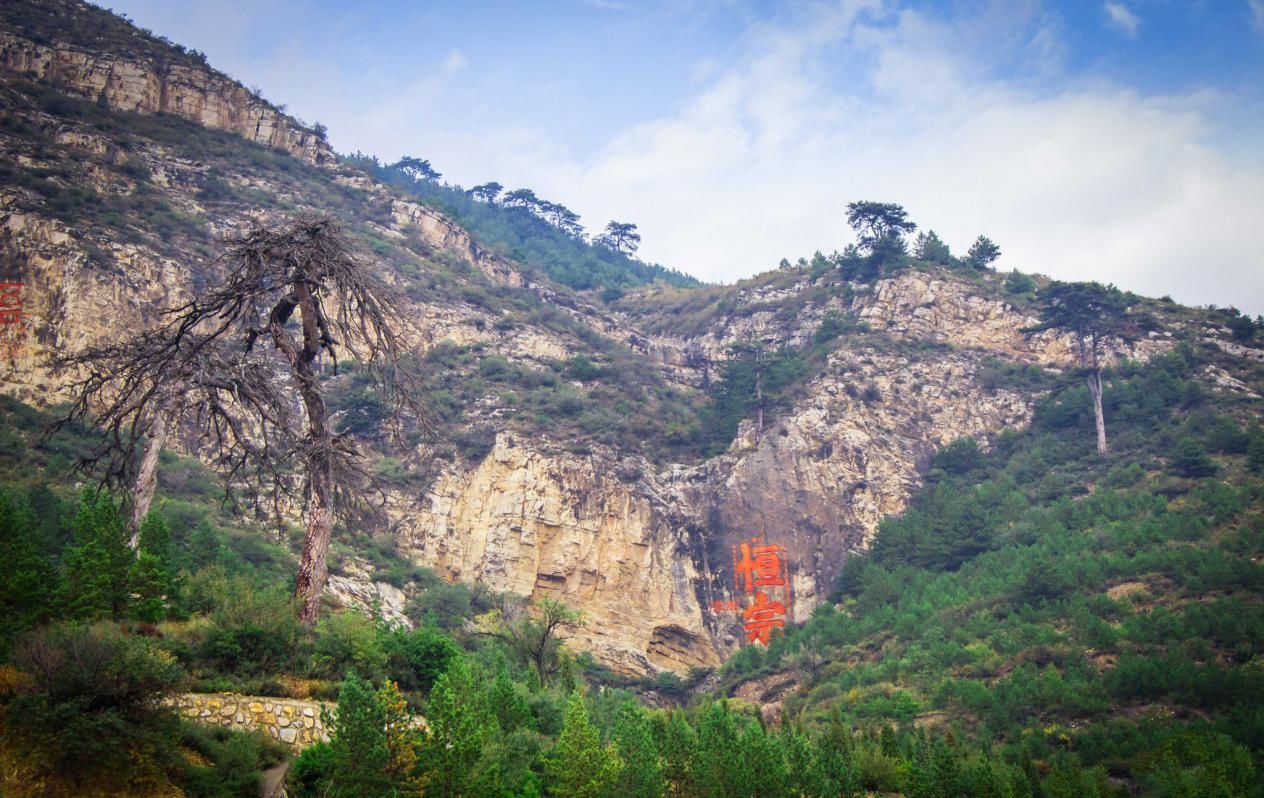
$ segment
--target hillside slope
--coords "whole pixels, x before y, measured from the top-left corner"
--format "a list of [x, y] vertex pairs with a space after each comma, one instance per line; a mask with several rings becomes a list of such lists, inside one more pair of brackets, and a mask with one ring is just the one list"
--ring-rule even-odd
[[[0, 246], [5, 273], [21, 284], [22, 320], [4, 330], [12, 344], [0, 366], [5, 394], [40, 405], [55, 401], [59, 386], [45, 368], [48, 355], [152, 324], [158, 313], [217, 277], [219, 242], [252, 221], [310, 210], [332, 214], [409, 297], [441, 436], [395, 451], [381, 443], [372, 401], [350, 373], [335, 386], [333, 403], [394, 482], [377, 528], [342, 529], [331, 600], [366, 604], [378, 599], [394, 615], [417, 586], [383, 582], [366, 552], [376, 546], [452, 579], [568, 602], [588, 616], [571, 637], [604, 664], [626, 674], [715, 665], [746, 641], [734, 563], [742, 544], [779, 546], [786, 576], [786, 618], [803, 622], [824, 601], [848, 552], [867, 548], [882, 518], [903, 512], [938, 448], [967, 436], [986, 442], [1005, 429], [1023, 429], [1056, 377], [1031, 377], [1070, 365], [1070, 341], [1049, 332], [1031, 337], [1030, 295], [1010, 293], [1000, 274], [968, 274], [924, 263], [872, 283], [849, 280], [837, 268], [783, 270], [729, 287], [644, 286], [605, 306], [487, 248], [443, 215], [333, 158], [316, 130], [286, 116], [188, 54], [136, 32], [106, 12], [62, 0], [8, 4], [0, 19]], [[1256, 348], [1236, 344], [1216, 313], [1145, 301], [1154, 329], [1112, 344], [1113, 357], [1147, 359], [1185, 342], [1210, 352], [1195, 375], [1213, 396], [1253, 403], [1263, 391]], [[757, 416], [718, 412], [724, 385], [735, 386], [731, 346], [752, 345], [785, 360], [784, 391]]]

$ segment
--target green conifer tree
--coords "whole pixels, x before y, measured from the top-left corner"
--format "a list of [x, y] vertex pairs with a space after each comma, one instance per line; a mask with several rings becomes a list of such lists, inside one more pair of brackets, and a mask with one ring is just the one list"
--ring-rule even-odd
[[856, 742], [849, 725], [842, 716], [841, 712], [836, 709], [818, 747], [818, 765], [822, 773], [823, 795], [843, 795], [848, 796], [860, 793], [861, 789], [860, 772], [855, 759]]
[[736, 798], [742, 794], [741, 790], [744, 783], [741, 773], [743, 766], [740, 735], [735, 716], [722, 700], [711, 704], [698, 720], [698, 740], [695, 764], [695, 782], [704, 798]]
[[1248, 467], [1252, 473], [1259, 473], [1264, 472], [1264, 430], [1259, 427], [1253, 427], [1249, 433], [1247, 451]]
[[0, 658], [4, 655], [19, 634], [49, 616], [51, 599], [56, 585], [54, 572], [47, 559], [41, 556], [37, 527], [28, 507], [6, 492], [0, 491]]
[[422, 743], [419, 760], [425, 775], [428, 795], [444, 797], [472, 796], [477, 774], [475, 770], [487, 741], [492, 738], [494, 721], [487, 708], [486, 696], [464, 659], [457, 658], [436, 682], [431, 692], [427, 715], [427, 732]]
[[688, 796], [696, 794], [694, 768], [694, 761], [698, 743], [697, 734], [688, 722], [683, 711], [671, 711], [666, 715], [659, 733], [655, 736], [659, 743], [659, 749], [662, 765], [662, 774], [671, 796]]
[[662, 769], [648, 719], [644, 710], [638, 704], [628, 703], [621, 708], [616, 717], [612, 735], [623, 763], [616, 794], [630, 798], [660, 798], [665, 791]]
[[1171, 457], [1171, 466], [1176, 473], [1187, 478], [1202, 478], [1215, 475], [1218, 469], [1214, 461], [1209, 457], [1205, 448], [1199, 441], [1187, 435], [1179, 440]]
[[326, 727], [330, 728], [332, 769], [329, 795], [333, 798], [377, 798], [389, 794], [392, 787], [387, 768], [389, 759], [386, 731], [386, 713], [369, 683], [351, 674], [341, 683], [337, 711], [324, 716]]
[[122, 618], [127, 610], [130, 598], [129, 575], [135, 556], [127, 544], [129, 536], [126, 523], [113, 499], [106, 493], [85, 490], [81, 497], [79, 508], [72, 525], [74, 543], [65, 554], [61, 603], [69, 617], [87, 619]]
[[550, 777], [553, 794], [562, 798], [606, 798], [613, 795], [624, 765], [613, 745], [602, 745], [596, 728], [590, 723], [583, 697], [576, 692], [571, 694], [566, 707], [563, 730], [547, 761], [546, 771]]
[[139, 620], [151, 623], [156, 623], [166, 617], [166, 599], [170, 591], [170, 574], [162, 561], [158, 556], [143, 550], [137, 554], [129, 571], [128, 582], [134, 601], [132, 608], [133, 615]]
[[517, 729], [534, 727], [534, 719], [528, 698], [522, 685], [514, 682], [510, 676], [507, 663], [502, 659], [498, 664], [496, 675], [489, 690], [489, 703], [503, 734], [508, 734]]

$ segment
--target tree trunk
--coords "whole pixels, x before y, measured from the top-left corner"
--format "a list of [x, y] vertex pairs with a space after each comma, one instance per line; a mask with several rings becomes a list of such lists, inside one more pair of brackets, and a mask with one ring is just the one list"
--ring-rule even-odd
[[1102, 399], [1103, 389], [1101, 370], [1097, 368], [1090, 372], [1086, 378], [1087, 385], [1092, 398], [1094, 410], [1098, 453], [1103, 456], [1108, 455], [1108, 449]]
[[1106, 456], [1108, 452], [1107, 439], [1102, 399], [1103, 391], [1102, 372], [1098, 352], [1098, 338], [1096, 333], [1079, 329], [1077, 333], [1077, 338], [1081, 368], [1084, 370], [1086, 382], [1093, 405], [1095, 420], [1097, 448], [1099, 455]]
[[300, 601], [299, 620], [304, 626], [312, 627], [318, 619], [321, 599], [327, 578], [327, 557], [332, 531], [332, 480], [327, 462], [320, 464], [309, 462], [308, 467], [311, 490], [307, 512], [303, 552], [296, 576], [295, 597]]
[[314, 625], [319, 615], [321, 597], [327, 580], [327, 556], [332, 534], [334, 481], [333, 468], [333, 437], [315, 363], [322, 346], [318, 300], [304, 281], [297, 280], [291, 297], [285, 299], [300, 310], [304, 344], [301, 350], [283, 326], [288, 313], [278, 315], [275, 311], [270, 325], [272, 337], [292, 365], [308, 421], [305, 463], [309, 487], [303, 550], [296, 576], [294, 596], [300, 602], [299, 621], [309, 627]]
[[167, 437], [167, 421], [165, 409], [160, 407], [155, 414], [149, 430], [146, 445], [141, 461], [137, 476], [131, 491], [132, 514], [129, 524], [129, 547], [134, 551], [138, 551], [140, 529], [152, 503], [156, 490], [157, 468], [160, 454]]

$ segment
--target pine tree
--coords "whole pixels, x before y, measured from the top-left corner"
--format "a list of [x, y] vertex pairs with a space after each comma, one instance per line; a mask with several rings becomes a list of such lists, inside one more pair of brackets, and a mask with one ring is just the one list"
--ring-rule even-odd
[[579, 692], [571, 693], [566, 709], [563, 730], [548, 760], [546, 769], [551, 779], [553, 793], [561, 798], [605, 798], [613, 794], [624, 765], [613, 745], [602, 745], [596, 728], [590, 723], [584, 701]]
[[629, 798], [660, 798], [665, 790], [662, 768], [646, 714], [640, 706], [629, 703], [620, 709], [616, 718], [612, 735], [624, 764], [618, 784], [617, 794]]
[[1170, 459], [1172, 469], [1180, 475], [1189, 478], [1202, 478], [1215, 475], [1218, 469], [1214, 461], [1209, 457], [1205, 448], [1199, 441], [1189, 436], [1185, 436], [1179, 440]]
[[999, 246], [986, 236], [980, 235], [971, 246], [967, 253], [966, 262], [974, 268], [981, 270], [989, 268], [992, 263], [1000, 257], [1001, 253]]
[[1249, 433], [1247, 449], [1248, 469], [1253, 473], [1259, 473], [1264, 472], [1264, 430], [1259, 427], [1254, 427]]
[[935, 787], [935, 795], [939, 798], [957, 798], [965, 795], [962, 785], [961, 773], [956, 754], [941, 738], [937, 738], [934, 743], [931, 756], [931, 768], [933, 772]]
[[68, 616], [82, 619], [122, 618], [130, 600], [129, 577], [134, 555], [128, 544], [129, 534], [126, 523], [113, 499], [106, 492], [96, 493], [86, 489], [81, 497], [79, 509], [72, 524], [74, 543], [64, 557], [64, 577], [61, 602]]
[[736, 798], [744, 794], [740, 791], [742, 785], [741, 770], [743, 766], [739, 732], [735, 717], [724, 702], [718, 701], [712, 704], [699, 720], [695, 775], [695, 783], [706, 798]]
[[507, 664], [502, 660], [498, 665], [497, 672], [489, 693], [489, 703], [503, 734], [508, 734], [517, 729], [534, 726], [534, 719], [529, 702], [523, 687], [513, 681], [510, 676]]
[[973, 785], [972, 794], [978, 798], [1008, 798], [1009, 792], [1005, 788], [990, 761], [984, 759], [974, 770], [972, 776]]
[[48, 561], [41, 555], [38, 529], [28, 507], [21, 504], [6, 492], [0, 491], [0, 658], [4, 655], [18, 634], [49, 616], [49, 607], [55, 586], [55, 575]]
[[839, 795], [839, 790], [831, 787], [830, 781], [821, 765], [821, 759], [817, 750], [802, 730], [797, 729], [785, 733], [781, 739], [781, 747], [784, 753], [788, 776], [787, 783], [790, 795], [797, 796]]
[[155, 624], [166, 616], [166, 598], [170, 591], [170, 574], [162, 561], [158, 556], [142, 550], [137, 555], [129, 571], [128, 584], [135, 601], [131, 612], [139, 620]]
[[458, 658], [436, 682], [431, 692], [427, 716], [427, 732], [421, 746], [420, 761], [425, 774], [428, 794], [445, 798], [472, 795], [475, 770], [486, 741], [491, 738], [493, 721], [486, 705], [486, 697], [464, 660]]
[[138, 552], [129, 572], [130, 591], [137, 598], [133, 613], [141, 621], [156, 622], [165, 618], [167, 607], [167, 597], [172, 593], [173, 581], [171, 570], [170, 531], [165, 519], [160, 513], [150, 512], [145, 517], [138, 531]]
[[169, 570], [171, 566], [171, 538], [169, 526], [164, 516], [156, 512], [149, 512], [140, 526], [138, 537], [140, 551], [149, 553], [155, 557], [164, 568]]
[[385, 773], [391, 784], [393, 797], [418, 796], [422, 793], [423, 780], [417, 774], [418, 756], [417, 752], [419, 733], [414, 726], [405, 700], [396, 683], [388, 680], [376, 694], [376, 699], [383, 712], [386, 753]]
[[855, 760], [855, 741], [850, 727], [836, 708], [819, 746], [818, 761], [824, 786], [822, 795], [841, 795], [850, 796], [861, 792], [860, 772]]
[[947, 265], [952, 263], [953, 259], [948, 245], [940, 239], [934, 231], [930, 231], [918, 234], [914, 249], [916, 257], [925, 261]]
[[896, 758], [899, 754], [896, 736], [893, 729], [888, 725], [884, 725], [881, 730], [880, 735], [880, 747], [883, 754], [889, 757]]
[[682, 711], [672, 711], [666, 717], [660, 733], [655, 736], [660, 742], [659, 751], [662, 763], [662, 774], [672, 796], [687, 796], [695, 794], [694, 761], [698, 743], [697, 734], [688, 722]]
[[333, 767], [330, 794], [334, 798], [375, 798], [390, 794], [391, 782], [388, 772], [389, 756], [386, 731], [386, 714], [370, 684], [351, 674], [341, 683], [337, 712], [325, 718], [327, 728], [332, 721], [331, 742]]

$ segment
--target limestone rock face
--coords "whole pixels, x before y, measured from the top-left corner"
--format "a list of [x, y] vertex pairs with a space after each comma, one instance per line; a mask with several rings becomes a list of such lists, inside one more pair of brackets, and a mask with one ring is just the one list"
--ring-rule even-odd
[[576, 645], [622, 671], [635, 673], [660, 668], [682, 669], [719, 664], [707, 634], [696, 589], [700, 575], [690, 557], [688, 531], [674, 524], [655, 494], [653, 483], [625, 483], [618, 478], [616, 463], [600, 455], [549, 454], [503, 433], [488, 456], [474, 470], [445, 472], [400, 526], [401, 546], [415, 561], [427, 564], [451, 580], [478, 581], [498, 591], [558, 599], [584, 611], [586, 623], [567, 632]]
[[[1024, 426], [1030, 419], [1032, 398], [1014, 392], [985, 390], [977, 380], [978, 358], [956, 352], [910, 355], [869, 350], [843, 350], [832, 355], [823, 374], [811, 383], [804, 399], [761, 431], [746, 421], [737, 440], [705, 480], [682, 489], [681, 508], [698, 507], [696, 523], [706, 524], [711, 563], [730, 563], [732, 547], [756, 539], [783, 546], [790, 564], [794, 596], [793, 617], [802, 622], [827, 594], [847, 552], [866, 549], [881, 518], [902, 512], [935, 448], [967, 435], [981, 439], [1003, 428]], [[724, 599], [736, 598], [731, 568], [711, 573], [713, 591]], [[737, 619], [721, 617], [728, 627], [720, 638], [727, 646], [737, 643]]]
[[[908, 270], [870, 286], [852, 283], [850, 298], [837, 293], [802, 300], [813, 291], [808, 277], [791, 284], [740, 289], [734, 293], [736, 313], [719, 317], [702, 335], [689, 339], [664, 338], [651, 344], [679, 354], [663, 356], [662, 361], [684, 363], [690, 353], [709, 361], [723, 360], [730, 346], [742, 341], [757, 341], [775, 345], [805, 346], [827, 315], [852, 313], [869, 327], [900, 338], [948, 344], [959, 349], [971, 349], [1010, 360], [1049, 366], [1062, 366], [1074, 363], [1074, 340], [1070, 335], [1051, 331], [1033, 334], [1023, 331], [1038, 324], [1038, 317], [988, 293], [996, 293], [943, 271]], [[1107, 361], [1121, 357], [1144, 358], [1172, 349], [1171, 335], [1160, 334], [1135, 342], [1107, 341]], [[783, 306], [792, 304], [799, 306], [788, 319]], [[999, 274], [982, 277], [987, 282], [1000, 282]]]
[[[585, 611], [587, 623], [569, 635], [608, 665], [630, 673], [711, 665], [742, 642], [742, 626], [735, 614], [712, 608], [738, 598], [732, 567], [733, 548], [758, 537], [785, 547], [792, 582], [794, 619], [802, 621], [823, 598], [847, 551], [864, 549], [882, 517], [902, 511], [935, 447], [964, 436], [980, 436], [1030, 420], [1030, 399], [1013, 392], [984, 390], [977, 382], [978, 359], [957, 352], [918, 357], [864, 350], [838, 352], [795, 409], [760, 432], [747, 423], [728, 454], [693, 468], [676, 467], [656, 474], [647, 462], [629, 473], [607, 452], [584, 456], [542, 451], [537, 443], [501, 434], [490, 454], [475, 468], [445, 470], [421, 501], [395, 497], [401, 548], [415, 561], [434, 567], [447, 579], [480, 582], [494, 589], [562, 600]], [[874, 387], [882, 396], [865, 401], [856, 386]]]
[[314, 164], [332, 163], [337, 159], [327, 141], [226, 76], [208, 68], [198, 68], [185, 63], [165, 63], [129, 59], [124, 55], [94, 52], [66, 44], [40, 44], [0, 30], [0, 68], [44, 81], [94, 100], [102, 97], [113, 109], [146, 113], [172, 113], [211, 128], [233, 131], [254, 142], [281, 149]]
[[5, 382], [5, 392], [27, 401], [45, 402], [54, 399], [44, 391], [58, 388], [45, 366], [50, 355], [73, 350], [126, 330], [146, 327], [153, 317], [153, 308], [172, 306], [187, 297], [188, 268], [131, 244], [113, 244], [113, 254], [121, 269], [94, 268], [73, 232], [59, 221], [17, 211], [6, 196], [0, 193], [0, 246], [22, 255], [22, 329], [6, 332], [14, 345], [0, 357], [0, 381]]

